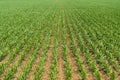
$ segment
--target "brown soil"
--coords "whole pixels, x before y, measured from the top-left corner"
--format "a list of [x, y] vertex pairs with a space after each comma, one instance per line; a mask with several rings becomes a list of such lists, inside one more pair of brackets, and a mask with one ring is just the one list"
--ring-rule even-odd
[[120, 73], [119, 73], [116, 80], [120, 80]]
[[63, 57], [62, 50], [61, 41], [58, 47], [58, 65], [57, 63], [58, 67], [58, 72], [57, 79], [60, 80], [64, 80], [65, 78], [64, 71], [65, 69], [64, 68]]

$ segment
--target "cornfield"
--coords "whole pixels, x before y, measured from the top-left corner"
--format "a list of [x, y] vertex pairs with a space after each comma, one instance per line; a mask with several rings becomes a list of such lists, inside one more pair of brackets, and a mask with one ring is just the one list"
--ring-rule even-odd
[[120, 80], [120, 0], [0, 0], [0, 80]]

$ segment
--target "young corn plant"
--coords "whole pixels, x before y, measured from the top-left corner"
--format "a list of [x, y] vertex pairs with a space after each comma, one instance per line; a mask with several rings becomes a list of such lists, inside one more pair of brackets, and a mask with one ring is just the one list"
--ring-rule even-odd
[[48, 36], [48, 38], [45, 45], [43, 46], [43, 50], [41, 58], [39, 62], [39, 66], [36, 70], [35, 76], [34, 80], [37, 80], [41, 78], [43, 72], [42, 72], [45, 62], [47, 55], [47, 53], [49, 46], [51, 38], [52, 31], [51, 33], [51, 30]]
[[[75, 22], [73, 21], [74, 20], [74, 18], [70, 21], [73, 22], [74, 27], [73, 27], [73, 31], [75, 35], [77, 38], [78, 39], [78, 43], [79, 43], [80, 49], [86, 58], [88, 65], [90, 66], [90, 69], [93, 72], [93, 74], [96, 77], [97, 80], [101, 80], [101, 76], [100, 76], [100, 73], [96, 70], [96, 61], [94, 61], [91, 59], [91, 55], [89, 54], [89, 51], [87, 49], [86, 45], [85, 45], [84, 40], [82, 39], [81, 34], [77, 34], [80, 33], [79, 30], [76, 28], [76, 24], [74, 24]], [[74, 16], [73, 16], [74, 17]]]
[[[63, 35], [62, 36], [62, 45], [63, 53], [64, 59], [63, 57], [64, 61], [64, 63], [66, 70], [65, 68], [66, 80], [71, 80], [72, 74], [70, 64], [68, 60], [68, 49], [66, 40], [65, 27], [63, 27], [62, 30]], [[64, 24], [65, 24], [65, 23], [64, 22]]]

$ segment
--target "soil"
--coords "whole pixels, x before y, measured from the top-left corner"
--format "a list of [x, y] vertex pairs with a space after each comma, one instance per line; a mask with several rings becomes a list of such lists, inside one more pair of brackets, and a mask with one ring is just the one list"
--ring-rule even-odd
[[58, 65], [57, 63], [58, 67], [58, 72], [57, 79], [60, 80], [64, 80], [65, 78], [64, 71], [65, 69], [63, 59], [63, 55], [62, 51], [61, 40], [60, 43], [58, 47]]

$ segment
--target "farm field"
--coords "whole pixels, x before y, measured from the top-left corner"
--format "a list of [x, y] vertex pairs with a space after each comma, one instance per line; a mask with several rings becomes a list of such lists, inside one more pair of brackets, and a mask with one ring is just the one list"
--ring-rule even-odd
[[0, 0], [0, 80], [120, 80], [120, 0]]

